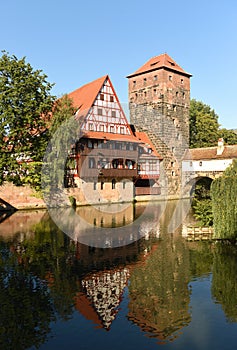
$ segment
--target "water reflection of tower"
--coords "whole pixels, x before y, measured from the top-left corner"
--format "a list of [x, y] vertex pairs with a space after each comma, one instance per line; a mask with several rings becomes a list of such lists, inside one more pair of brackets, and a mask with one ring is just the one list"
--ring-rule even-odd
[[188, 248], [185, 241], [179, 236], [166, 235], [162, 232], [162, 239], [159, 243], [159, 247], [147, 259], [144, 265], [136, 267], [131, 275], [129, 289], [129, 299], [130, 297], [128, 318], [150, 336], [162, 340], [172, 339], [177, 336], [177, 332], [189, 324], [191, 317], [189, 312], [190, 292], [188, 288], [189, 278], [189, 255]]

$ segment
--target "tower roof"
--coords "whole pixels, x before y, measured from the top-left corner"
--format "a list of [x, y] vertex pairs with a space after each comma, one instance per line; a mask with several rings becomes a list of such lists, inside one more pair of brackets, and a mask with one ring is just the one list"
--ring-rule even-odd
[[153, 71], [164, 68], [173, 71], [178, 72], [189, 77], [193, 76], [192, 75], [184, 71], [168, 54], [165, 53], [158, 56], [156, 56], [148, 60], [146, 63], [133, 73], [127, 76], [127, 78], [129, 78], [145, 73], [152, 71]]

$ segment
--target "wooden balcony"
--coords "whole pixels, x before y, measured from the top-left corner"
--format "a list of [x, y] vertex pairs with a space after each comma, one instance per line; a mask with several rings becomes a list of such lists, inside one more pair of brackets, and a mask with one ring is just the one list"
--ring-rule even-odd
[[115, 158], [132, 159], [137, 160], [138, 156], [138, 151], [124, 150], [125, 149], [120, 150], [114, 149], [107, 149], [99, 148], [93, 149], [85, 148], [80, 154], [82, 158], [87, 157], [85, 156], [96, 157], [103, 157], [111, 159]]
[[108, 178], [130, 178], [137, 177], [137, 169], [116, 169], [112, 168], [106, 169], [105, 168], [103, 169], [91, 168], [93, 169], [87, 168], [82, 168], [80, 172], [79, 173], [79, 177], [83, 178], [87, 178], [91, 177], [98, 178], [98, 177], [103, 178], [101, 177]]
[[136, 177], [137, 175], [137, 169], [115, 169], [112, 168], [108, 169], [101, 169], [99, 175], [101, 177], [118, 178], [129, 178]]

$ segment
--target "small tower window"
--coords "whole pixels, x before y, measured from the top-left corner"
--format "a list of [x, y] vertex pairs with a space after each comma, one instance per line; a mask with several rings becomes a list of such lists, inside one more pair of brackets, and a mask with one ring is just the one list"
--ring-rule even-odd
[[133, 83], [133, 87], [136, 87], [136, 81], [134, 79]]
[[146, 90], [144, 93], [144, 97], [146, 98], [147, 94]]
[[178, 97], [178, 93], [179, 94], [177, 90], [176, 92], [176, 97]]
[[183, 99], [185, 99], [185, 92], [183, 92]]
[[172, 81], [172, 75], [169, 75], [169, 81]]
[[144, 82], [144, 86], [146, 84], [147, 80], [147, 78], [143, 78], [145, 79], [143, 80]]
[[112, 189], [115, 189], [116, 184], [116, 180], [114, 178], [112, 181]]
[[182, 80], [181, 78], [181, 84], [185, 83], [184, 82], [183, 78]]
[[157, 81], [158, 77], [156, 74], [154, 77], [154, 81]]
[[157, 94], [157, 90], [155, 89], [153, 91], [155, 96]]

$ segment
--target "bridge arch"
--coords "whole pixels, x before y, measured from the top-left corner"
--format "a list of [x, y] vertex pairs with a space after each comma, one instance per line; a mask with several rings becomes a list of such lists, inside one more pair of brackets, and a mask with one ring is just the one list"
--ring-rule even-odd
[[184, 191], [185, 196], [193, 197], [196, 189], [198, 185], [199, 185], [203, 186], [206, 190], [210, 190], [211, 183], [212, 183], [215, 178], [216, 177], [212, 174], [206, 176], [198, 174], [197, 174], [185, 183], [184, 189], [183, 193]]

